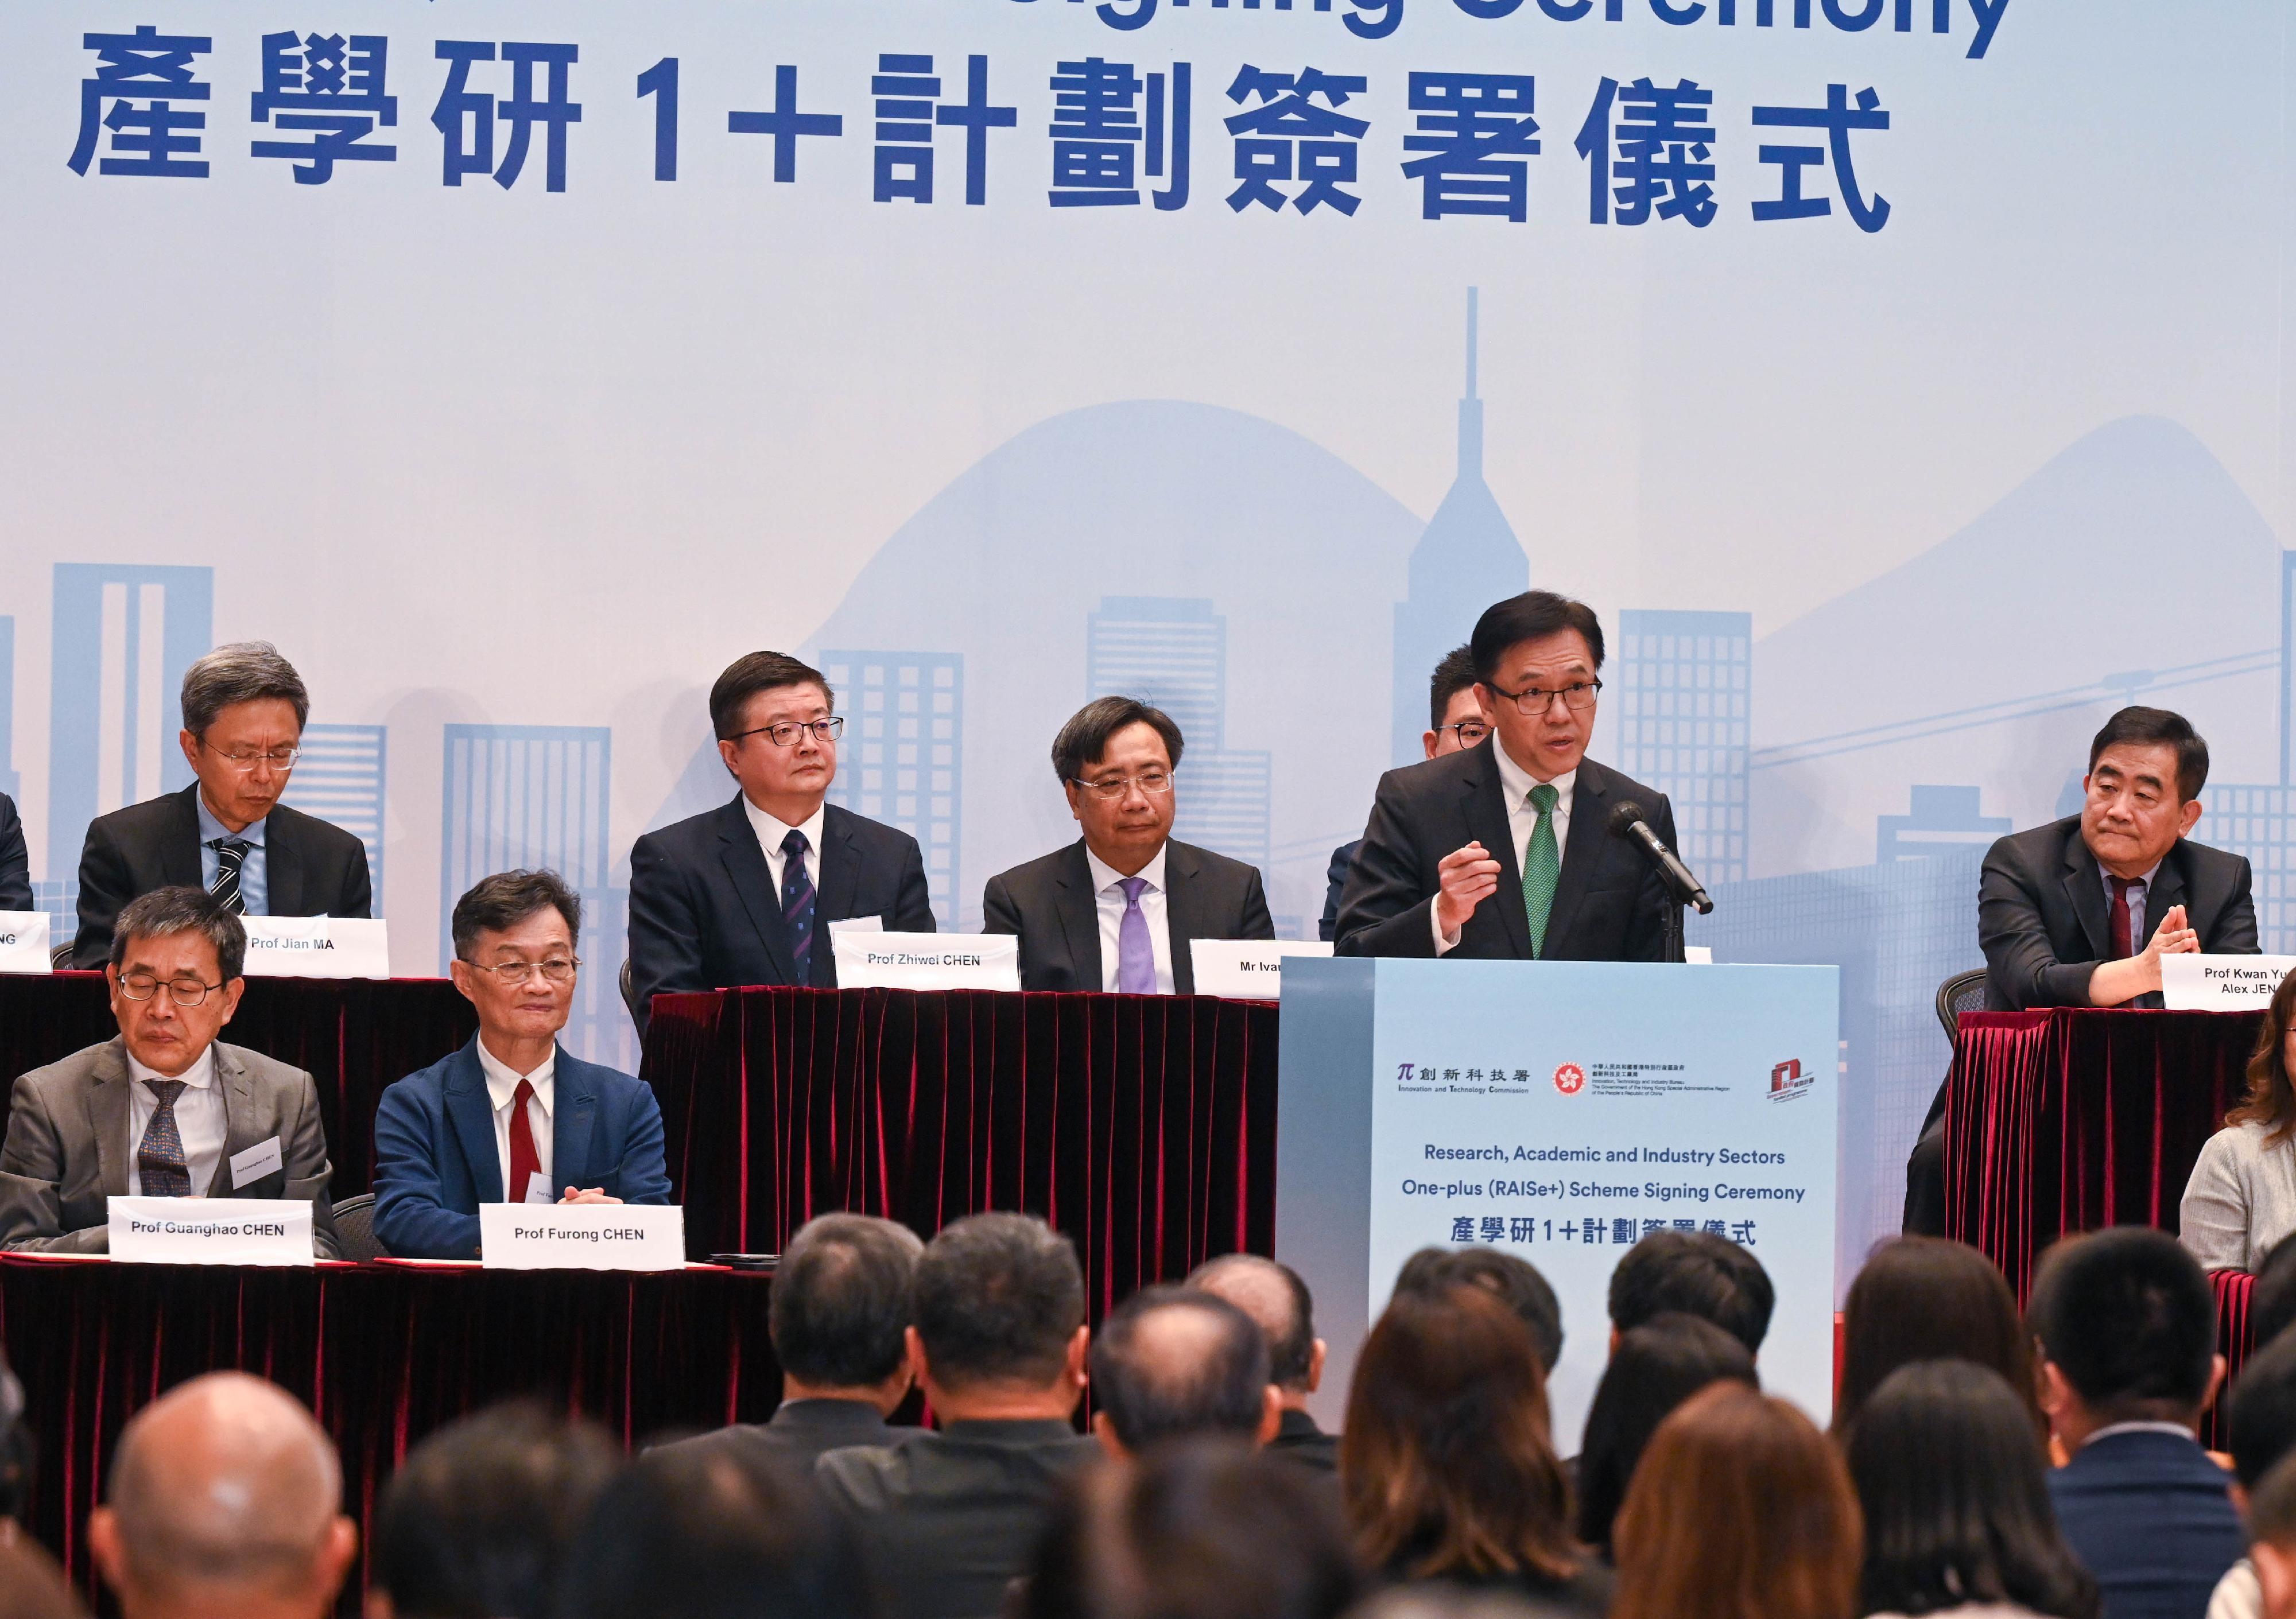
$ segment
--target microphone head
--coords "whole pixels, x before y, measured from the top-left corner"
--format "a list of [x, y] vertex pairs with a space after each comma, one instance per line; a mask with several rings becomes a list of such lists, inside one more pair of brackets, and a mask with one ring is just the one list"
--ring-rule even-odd
[[1608, 832], [1614, 837], [1626, 837], [1636, 824], [1644, 822], [1646, 819], [1645, 812], [1638, 803], [1628, 800], [1619, 804], [1610, 814], [1607, 824]]

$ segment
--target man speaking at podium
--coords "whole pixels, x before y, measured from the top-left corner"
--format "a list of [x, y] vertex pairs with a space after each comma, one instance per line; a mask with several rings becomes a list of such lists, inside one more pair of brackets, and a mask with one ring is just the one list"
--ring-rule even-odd
[[1658, 961], [1666, 953], [1668, 892], [1657, 870], [1633, 844], [1609, 832], [1620, 805], [1635, 803], [1660, 839], [1670, 847], [1676, 837], [1668, 797], [1584, 756], [1595, 719], [1604, 650], [1601, 625], [1589, 607], [1546, 591], [1531, 591], [1494, 605], [1479, 618], [1471, 641], [1478, 699], [1493, 728], [1489, 738], [1472, 748], [1390, 772], [1382, 780], [1338, 918], [1336, 953], [1350, 956]]

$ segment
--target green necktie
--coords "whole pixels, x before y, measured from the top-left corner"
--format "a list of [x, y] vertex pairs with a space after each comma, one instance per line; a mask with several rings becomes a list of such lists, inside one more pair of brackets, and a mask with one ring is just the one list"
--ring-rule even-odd
[[1534, 959], [1543, 954], [1544, 941], [1560, 871], [1560, 858], [1554, 829], [1553, 812], [1560, 796], [1555, 787], [1546, 782], [1532, 786], [1528, 797], [1538, 816], [1529, 838], [1523, 864], [1522, 890], [1529, 926], [1529, 934]]

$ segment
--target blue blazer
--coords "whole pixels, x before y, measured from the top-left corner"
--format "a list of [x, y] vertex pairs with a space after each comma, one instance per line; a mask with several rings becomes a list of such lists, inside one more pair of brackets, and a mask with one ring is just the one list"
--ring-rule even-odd
[[[375, 1124], [374, 1232], [390, 1255], [411, 1258], [466, 1259], [477, 1256], [480, 1242], [479, 1205], [504, 1199], [489, 1096], [475, 1037], [450, 1057], [390, 1084], [381, 1098]], [[561, 1046], [555, 1059], [552, 1115], [553, 1179], [558, 1187], [598, 1188], [627, 1203], [666, 1205], [670, 1198], [660, 1113], [652, 1088], [634, 1076], [570, 1057]]]
[[2103, 1619], [2202, 1619], [2218, 1581], [2246, 1553], [2245, 1533], [2227, 1493], [2229, 1477], [2192, 1438], [2160, 1432], [2131, 1432], [2092, 1441], [2047, 1479], [2063, 1536], [2102, 1588]]

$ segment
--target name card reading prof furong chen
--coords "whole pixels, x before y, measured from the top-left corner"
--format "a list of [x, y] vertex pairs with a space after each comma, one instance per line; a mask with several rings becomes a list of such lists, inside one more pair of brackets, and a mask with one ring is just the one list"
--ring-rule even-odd
[[281, 1199], [141, 1197], [115, 1197], [108, 1199], [108, 1248], [112, 1261], [145, 1263], [311, 1266], [315, 1263], [312, 1207], [308, 1202]]
[[584, 1270], [654, 1271], [682, 1270], [685, 1263], [682, 1206], [583, 1204], [549, 1205], [482, 1204], [480, 1252], [482, 1268], [511, 1270]]

